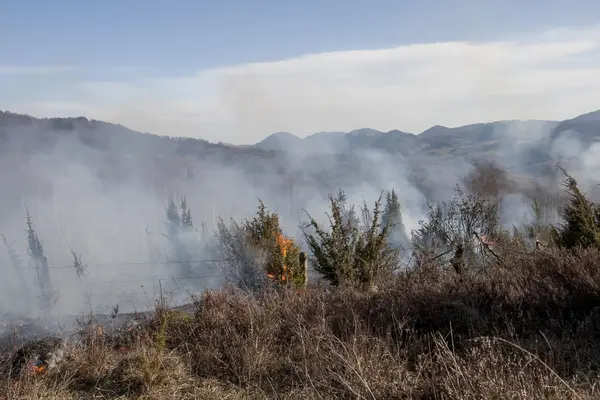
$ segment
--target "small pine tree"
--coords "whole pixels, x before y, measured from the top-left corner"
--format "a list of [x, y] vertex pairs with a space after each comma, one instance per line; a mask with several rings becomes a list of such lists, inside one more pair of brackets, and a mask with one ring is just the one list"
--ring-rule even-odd
[[172, 241], [180, 232], [182, 224], [180, 215], [179, 210], [173, 198], [171, 198], [168, 200], [166, 212], [167, 222], [166, 220], [168, 238]]
[[398, 265], [398, 253], [386, 242], [390, 231], [390, 226], [381, 226], [381, 217], [380, 198], [376, 203], [372, 212], [363, 208], [364, 226], [359, 226], [354, 219], [346, 218], [344, 214], [344, 198], [330, 196], [330, 203], [331, 213], [329, 219], [330, 230], [326, 231], [316, 220], [309, 215], [310, 222], [304, 227], [303, 232], [308, 246], [312, 253], [314, 269], [333, 285], [347, 284], [371, 287], [378, 276], [391, 272]]
[[393, 188], [392, 191], [386, 193], [386, 202], [382, 217], [382, 226], [390, 226], [390, 233], [389, 237], [390, 241], [395, 248], [406, 249], [410, 243], [403, 221], [402, 214], [402, 208], [397, 194]]
[[[334, 199], [340, 210], [341, 215], [345, 222], [350, 226], [357, 228], [360, 226], [360, 221], [358, 216], [354, 205], [348, 206], [348, 199], [346, 194], [344, 190], [340, 188], [336, 194]], [[361, 211], [363, 219], [369, 218], [369, 212], [368, 207], [364, 207]]]
[[222, 219], [218, 219], [216, 231], [216, 250], [220, 259], [218, 262], [223, 272], [224, 278], [227, 283], [237, 287], [247, 292], [254, 293], [260, 292], [266, 284], [267, 279], [264, 269], [264, 265], [266, 258], [264, 252], [260, 249], [250, 245], [245, 230], [238, 222], [231, 220], [228, 226]]
[[73, 266], [80, 281], [84, 281], [86, 276], [87, 270], [87, 265], [83, 263], [81, 256], [81, 255], [71, 248], [69, 247], [73, 262]]
[[48, 265], [48, 261], [44, 253], [43, 245], [36, 232], [33, 225], [33, 221], [28, 211], [26, 215], [27, 237], [27, 251], [31, 261], [32, 266], [36, 272], [36, 281], [38, 286], [40, 306], [44, 313], [49, 313], [56, 304], [58, 300], [58, 295], [53, 287]]
[[563, 223], [553, 229], [552, 234], [553, 242], [559, 247], [569, 249], [577, 247], [594, 247], [600, 249], [600, 207], [587, 199], [578, 186], [577, 181], [563, 170], [563, 172], [567, 177], [564, 183], [569, 199], [562, 212]]
[[281, 229], [278, 214], [269, 212], [263, 202], [259, 200], [259, 205], [255, 216], [250, 220], [245, 220], [240, 224], [232, 220], [228, 227], [221, 219], [218, 224], [216, 236], [218, 250], [221, 256], [225, 261], [221, 263], [226, 279], [245, 290], [256, 291], [262, 288], [267, 279], [282, 285], [292, 284], [296, 287], [303, 287], [306, 279], [300, 259], [300, 249], [294, 240], [284, 235]]
[[87, 266], [82, 260], [82, 255], [69, 247], [70, 252], [72, 257], [73, 266], [76, 272], [78, 278], [84, 287], [85, 293], [85, 304], [86, 308], [90, 310], [92, 309], [91, 294], [89, 287], [86, 281], [87, 273]]
[[284, 235], [280, 226], [279, 214], [269, 212], [263, 202], [259, 199], [259, 204], [257, 212], [253, 219], [245, 222], [244, 226], [248, 239], [252, 245], [265, 251], [267, 258], [265, 268], [266, 273], [272, 280], [281, 284], [292, 284], [299, 288], [305, 284], [305, 275], [300, 260], [300, 248], [294, 240]]
[[174, 255], [174, 261], [178, 262], [183, 274], [188, 275], [192, 273], [192, 267], [190, 263], [190, 256], [187, 245], [183, 236], [185, 233], [193, 231], [193, 223], [190, 209], [184, 196], [178, 206], [172, 197], [168, 201], [166, 211], [166, 222], [167, 232], [166, 236], [169, 241], [170, 246]]
[[193, 222], [192, 218], [191, 211], [189, 208], [185, 197], [184, 196], [181, 200], [180, 205], [180, 213], [181, 211], [180, 218], [181, 226], [185, 229], [193, 229]]

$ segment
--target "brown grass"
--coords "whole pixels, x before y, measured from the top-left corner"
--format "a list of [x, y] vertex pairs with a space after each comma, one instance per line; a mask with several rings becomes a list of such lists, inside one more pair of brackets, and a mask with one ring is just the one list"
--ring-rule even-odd
[[118, 343], [101, 338], [89, 338], [69, 348], [67, 358], [56, 371], [37, 376], [5, 377], [1, 380], [6, 398], [55, 399], [249, 399], [591, 399], [600, 397], [597, 385], [600, 368], [600, 251], [588, 250], [574, 253], [551, 251], [507, 257], [502, 268], [493, 267], [484, 272], [468, 274], [460, 278], [451, 273], [425, 268], [398, 275], [394, 280], [369, 292], [313, 286], [305, 290], [284, 289], [267, 291], [254, 298], [232, 290], [205, 293], [198, 301], [193, 316], [159, 307], [152, 321], [137, 332], [132, 344], [125, 349]]

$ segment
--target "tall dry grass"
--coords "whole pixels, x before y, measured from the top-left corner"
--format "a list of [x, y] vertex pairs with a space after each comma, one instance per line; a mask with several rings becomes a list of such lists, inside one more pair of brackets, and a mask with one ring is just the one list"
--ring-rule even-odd
[[597, 386], [600, 363], [600, 253], [596, 250], [567, 251], [546, 250], [505, 256], [503, 264], [461, 276], [436, 268], [420, 268], [402, 273], [372, 291], [314, 286], [302, 290], [279, 288], [251, 296], [232, 289], [206, 293], [195, 302], [194, 313], [175, 312], [160, 303], [152, 320], [126, 338], [88, 334], [69, 346], [66, 357], [56, 370], [34, 376], [26, 371], [16, 378], [4, 376], [0, 382], [4, 398], [59, 399], [195, 399], [498, 399], [591, 399], [600, 397]]

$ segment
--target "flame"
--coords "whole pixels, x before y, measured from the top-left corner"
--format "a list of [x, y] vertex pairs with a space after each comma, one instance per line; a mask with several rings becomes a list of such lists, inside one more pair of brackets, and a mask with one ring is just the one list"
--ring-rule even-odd
[[[279, 248], [284, 262], [288, 252], [293, 243], [293, 240], [284, 236], [281, 232], [280, 232], [275, 235], [277, 245]], [[284, 264], [282, 267], [283, 272], [280, 277], [280, 281], [287, 281], [286, 275], [288, 267]], [[267, 276], [272, 279], [276, 279], [276, 275], [272, 273], [267, 273]]]
[[496, 244], [491, 238], [486, 235], [481, 235], [481, 239], [482, 243], [490, 247], [494, 247]]
[[287, 254], [289, 248], [291, 247], [292, 243], [292, 239], [286, 238], [282, 233], [278, 233], [276, 237], [276, 240], [279, 247], [280, 248], [282, 257], [285, 258]]
[[31, 361], [30, 365], [31, 367], [31, 371], [32, 375], [37, 375], [42, 374], [46, 372], [46, 366], [44, 365], [37, 366], [37, 362]]
[[35, 366], [33, 366], [33, 370], [34, 374], [38, 374], [43, 373], [46, 371], [46, 367], [44, 366], [39, 366], [41, 367]]

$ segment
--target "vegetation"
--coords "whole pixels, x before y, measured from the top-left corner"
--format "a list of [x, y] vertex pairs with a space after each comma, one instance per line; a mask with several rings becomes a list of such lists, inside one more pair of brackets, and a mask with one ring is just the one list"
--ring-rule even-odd
[[26, 217], [27, 250], [30, 260], [30, 266], [35, 270], [35, 274], [38, 292], [38, 297], [40, 304], [40, 308], [44, 314], [50, 313], [58, 300], [58, 294], [53, 287], [47, 259], [44, 253], [43, 245], [34, 227], [32, 219], [28, 211]]
[[564, 183], [569, 197], [569, 203], [564, 207], [562, 215], [564, 223], [553, 230], [553, 238], [555, 243], [560, 247], [568, 249], [572, 249], [578, 247], [592, 247], [600, 250], [600, 206], [589, 201], [578, 188], [576, 180], [565, 172], [567, 178]]
[[310, 222], [304, 229], [304, 235], [309, 249], [313, 256], [313, 268], [322, 275], [331, 285], [358, 285], [364, 287], [373, 287], [377, 278], [388, 278], [398, 265], [398, 255], [387, 240], [389, 234], [392, 227], [392, 220], [388, 218], [387, 223], [382, 226], [380, 199], [376, 201], [372, 214], [365, 206], [362, 210], [363, 220], [361, 225], [354, 217], [352, 208], [349, 213], [345, 212], [345, 197], [341, 190], [337, 197], [330, 196], [331, 213], [328, 217], [330, 225], [328, 231], [309, 215]]
[[258, 209], [253, 219], [241, 221], [241, 224], [231, 220], [228, 227], [222, 219], [218, 222], [217, 233], [218, 253], [224, 261], [222, 267], [228, 281], [237, 287], [254, 291], [262, 289], [266, 282], [265, 277], [282, 285], [290, 284], [296, 287], [303, 287], [306, 282], [306, 275], [300, 260], [300, 248], [296, 242], [284, 234], [280, 226], [279, 215], [268, 210], [262, 201], [259, 201]]
[[388, 238], [388, 242], [395, 248], [405, 253], [409, 251], [412, 247], [402, 216], [402, 207], [398, 195], [394, 189], [391, 192], [386, 192], [386, 199], [385, 206], [382, 217], [382, 226], [389, 226], [390, 232]]
[[[570, 199], [562, 211], [563, 222], [554, 226], [547, 222], [541, 201], [532, 198], [532, 219], [510, 231], [499, 223], [498, 209], [502, 194], [491, 195], [457, 187], [453, 200], [433, 206], [410, 239], [415, 263], [399, 270], [398, 249], [389, 238], [400, 204], [390, 191], [382, 211], [379, 199], [372, 208], [362, 207], [359, 219], [341, 191], [330, 199], [329, 227], [310, 217], [304, 231], [312, 264], [329, 285], [311, 281], [304, 290], [298, 244], [284, 236], [277, 216], [260, 203], [255, 218], [226, 224], [221, 219], [216, 239], [231, 286], [196, 297], [191, 312], [170, 309], [161, 300], [153, 317], [136, 329], [103, 334], [96, 328], [82, 330], [80, 341], [67, 344], [63, 361], [45, 371], [25, 367], [16, 378], [5, 372], [0, 379], [8, 398], [84, 399], [91, 398], [313, 399], [334, 398], [361, 399], [592, 399], [600, 397], [597, 381], [600, 362], [600, 215], [598, 206], [586, 198], [570, 175], [564, 182]], [[540, 246], [529, 246], [524, 242], [546, 235], [552, 239]], [[12, 357], [1, 363], [8, 369], [25, 363]], [[39, 238], [32, 247], [43, 254]]]
[[186, 234], [193, 231], [194, 229], [191, 211], [188, 206], [186, 198], [182, 197], [178, 206], [172, 197], [168, 200], [166, 211], [166, 225], [167, 231], [166, 236], [169, 242], [171, 253], [170, 260], [178, 263], [182, 274], [190, 276], [193, 273], [191, 263], [190, 265], [191, 258], [189, 250], [189, 245], [186, 240]]

